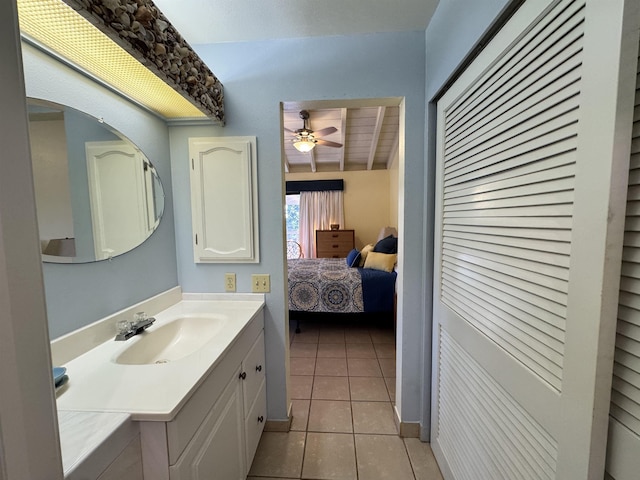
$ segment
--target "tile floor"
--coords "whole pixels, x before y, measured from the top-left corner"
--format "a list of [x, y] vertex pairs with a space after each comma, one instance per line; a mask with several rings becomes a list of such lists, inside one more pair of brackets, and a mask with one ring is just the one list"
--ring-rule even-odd
[[264, 432], [247, 480], [292, 479], [347, 480], [442, 480], [441, 475], [429, 446], [415, 438], [402, 439], [397, 435], [393, 407], [395, 395], [395, 339], [392, 325], [371, 327], [361, 323], [349, 324], [313, 322], [301, 322], [302, 333], [294, 334], [295, 324], [291, 324], [290, 373], [290, 385], [293, 408], [293, 420], [290, 432]]

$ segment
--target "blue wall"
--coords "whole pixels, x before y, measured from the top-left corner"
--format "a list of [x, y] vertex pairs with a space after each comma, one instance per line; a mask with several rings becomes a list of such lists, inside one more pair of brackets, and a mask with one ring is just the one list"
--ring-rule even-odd
[[109, 261], [86, 264], [43, 264], [43, 270], [50, 335], [52, 339], [93, 322], [108, 315], [177, 285], [177, 280], [170, 169], [168, 130], [165, 122], [96, 84], [28, 45], [23, 44], [23, 57], [27, 95], [70, 106], [97, 118], [103, 118], [105, 123], [113, 127], [138, 145], [156, 167], [163, 182], [166, 196], [165, 213], [158, 229], [147, 241], [132, 251]]
[[[403, 268], [408, 281], [404, 286], [404, 350], [407, 361], [403, 377], [406, 394], [400, 407], [406, 420], [417, 421], [420, 414], [420, 373], [416, 367], [422, 358], [423, 306], [423, 233], [424, 163], [424, 32], [325, 37], [257, 42], [196, 45], [195, 49], [221, 80], [225, 88], [226, 127], [171, 127], [171, 150], [179, 282], [186, 292], [222, 292], [224, 272], [236, 271], [238, 291], [250, 291], [250, 273], [265, 272], [271, 275], [272, 291], [267, 296], [266, 330], [269, 419], [286, 419], [285, 383], [285, 346], [286, 342], [283, 201], [283, 174], [280, 129], [280, 101], [331, 100], [390, 97], [404, 97], [406, 102], [406, 138], [401, 147], [405, 150], [404, 194], [406, 199], [403, 243], [404, 257], [408, 259]], [[260, 265], [197, 265], [193, 263], [188, 161], [188, 138], [198, 136], [239, 136], [252, 135], [257, 136], [260, 237]]]

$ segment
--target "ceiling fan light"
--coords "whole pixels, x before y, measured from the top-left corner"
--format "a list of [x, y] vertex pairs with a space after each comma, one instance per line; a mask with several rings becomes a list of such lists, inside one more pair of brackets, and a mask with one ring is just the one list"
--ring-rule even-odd
[[293, 142], [293, 146], [299, 151], [303, 153], [307, 153], [311, 151], [315, 146], [315, 142], [305, 137], [302, 138]]

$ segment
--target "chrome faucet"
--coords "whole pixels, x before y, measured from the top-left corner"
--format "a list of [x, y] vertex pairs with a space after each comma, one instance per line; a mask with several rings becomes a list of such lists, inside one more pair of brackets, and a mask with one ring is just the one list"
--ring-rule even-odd
[[128, 322], [126, 321], [118, 322], [118, 333], [115, 338], [116, 341], [125, 341], [132, 337], [141, 333], [155, 322], [155, 318], [151, 317], [146, 317], [146, 315], [138, 313], [135, 317], [137, 319], [133, 322]]

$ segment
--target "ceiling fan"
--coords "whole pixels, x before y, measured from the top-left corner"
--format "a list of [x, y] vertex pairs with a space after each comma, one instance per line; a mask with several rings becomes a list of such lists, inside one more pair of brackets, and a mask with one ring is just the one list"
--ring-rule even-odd
[[334, 127], [328, 127], [315, 131], [310, 129], [308, 123], [309, 117], [309, 113], [307, 110], [303, 110], [298, 114], [303, 121], [303, 128], [294, 131], [286, 128], [284, 129], [293, 134], [294, 138], [292, 139], [293, 145], [298, 151], [305, 153], [309, 152], [317, 145], [321, 145], [338, 148], [343, 146], [342, 144], [322, 139], [320, 137], [331, 134], [338, 130]]

